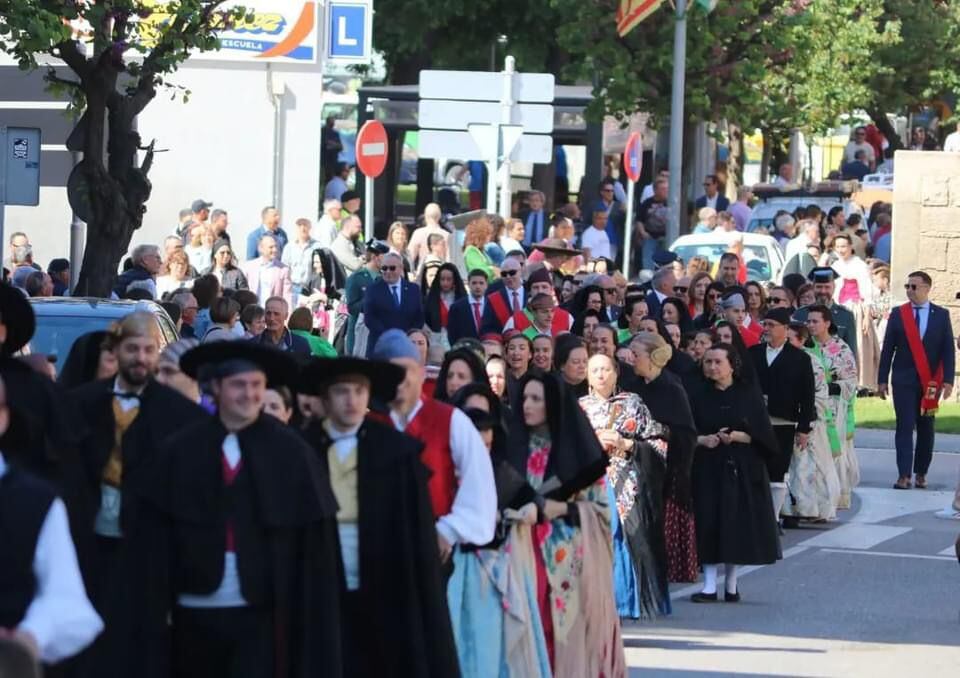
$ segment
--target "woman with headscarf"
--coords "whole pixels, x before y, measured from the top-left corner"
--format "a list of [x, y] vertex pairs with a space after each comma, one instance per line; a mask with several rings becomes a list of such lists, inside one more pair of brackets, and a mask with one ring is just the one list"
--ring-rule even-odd
[[94, 331], [79, 336], [72, 344], [66, 360], [59, 374], [58, 382], [67, 389], [75, 388], [83, 384], [113, 377], [117, 371], [117, 360], [108, 341], [108, 331]]
[[235, 265], [235, 258], [229, 241], [225, 239], [218, 239], [212, 247], [210, 265], [202, 271], [202, 275], [211, 274], [218, 278], [221, 289], [248, 290], [248, 283], [242, 270]]
[[717, 602], [718, 565], [725, 563], [725, 602], [740, 602], [737, 580], [738, 566], [774, 563], [780, 555], [779, 541], [765, 460], [777, 454], [778, 445], [759, 389], [742, 381], [741, 357], [731, 344], [718, 344], [708, 349], [704, 357], [703, 370], [708, 384], [691, 395], [690, 401], [698, 434], [692, 473], [692, 480], [698, 551], [704, 574], [703, 590], [691, 597], [693, 603]]
[[635, 619], [651, 619], [670, 611], [663, 523], [662, 494], [667, 447], [662, 427], [654, 421], [639, 395], [617, 389], [618, 362], [602, 354], [596, 354], [589, 359], [588, 377], [590, 392], [579, 401], [609, 457], [606, 475], [609, 499], [615, 510], [610, 511], [614, 556], [614, 583], [619, 616]]
[[514, 413], [506, 458], [525, 481], [526, 501], [537, 506], [537, 525], [534, 531], [534, 552], [537, 568], [537, 600], [555, 678], [595, 676], [625, 676], [626, 666], [613, 591], [607, 492], [603, 482], [607, 461], [597, 436], [575, 398], [555, 375], [536, 372], [522, 378], [512, 409]]
[[467, 384], [474, 383], [486, 383], [487, 377], [484, 363], [475, 352], [466, 348], [457, 348], [446, 353], [439, 371], [434, 391], [433, 398], [442, 402], [450, 403], [453, 394]]
[[643, 332], [634, 337], [630, 345], [634, 355], [634, 372], [637, 378], [633, 386], [649, 409], [653, 418], [662, 428], [667, 445], [665, 481], [663, 485], [664, 509], [664, 531], [667, 550], [667, 569], [669, 582], [695, 582], [699, 573], [690, 479], [696, 431], [686, 392], [678, 378], [665, 368], [674, 351], [666, 340], [657, 333]]
[[[530, 503], [525, 478], [506, 461], [506, 429], [500, 400], [487, 384], [469, 383], [452, 395], [452, 404], [464, 411], [480, 432], [491, 454], [498, 496], [498, 527], [494, 540], [486, 545], [461, 545], [453, 551], [453, 573], [447, 587], [448, 605], [459, 657], [461, 675], [465, 678], [485, 678], [489, 676], [529, 676], [533, 678], [549, 678], [552, 673], [537, 600], [537, 570], [534, 552], [532, 527], [536, 522], [537, 512], [535, 504]], [[520, 508], [511, 508], [511, 503], [517, 504]]]
[[449, 310], [454, 302], [464, 296], [466, 292], [457, 267], [449, 262], [440, 265], [427, 293], [424, 308], [426, 323], [435, 337], [445, 349], [450, 347], [446, 332]]

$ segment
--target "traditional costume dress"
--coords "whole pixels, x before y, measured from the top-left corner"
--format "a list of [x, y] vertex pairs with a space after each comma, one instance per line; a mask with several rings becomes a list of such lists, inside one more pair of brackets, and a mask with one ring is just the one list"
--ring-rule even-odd
[[860, 257], [853, 255], [848, 259], [837, 258], [831, 266], [840, 278], [836, 281], [834, 298], [835, 302], [843, 306], [853, 314], [857, 338], [858, 352], [856, 356], [858, 367], [858, 386], [873, 392], [877, 390], [877, 377], [880, 353], [878, 337], [871, 312], [871, 305], [874, 301], [875, 293], [871, 274], [868, 266]]
[[624, 454], [611, 454], [606, 472], [609, 499], [616, 510], [610, 512], [613, 539], [614, 583], [619, 616], [635, 619], [651, 619], [670, 612], [666, 549], [663, 526], [663, 493], [667, 446], [664, 427], [655, 422], [645, 404], [637, 394], [623, 392], [606, 399], [594, 394], [580, 398], [580, 403], [595, 430], [613, 429], [624, 438], [634, 441], [633, 448]]
[[813, 361], [819, 362], [823, 370], [829, 393], [830, 405], [825, 411], [826, 428], [834, 458], [841, 490], [838, 508], [845, 509], [850, 507], [852, 489], [859, 484], [859, 464], [854, 445], [855, 418], [854, 411], [858, 380], [857, 363], [851, 350], [838, 336], [834, 335], [822, 345], [814, 339], [809, 350]]
[[814, 384], [816, 414], [805, 446], [795, 446], [786, 480], [789, 496], [781, 510], [781, 515], [820, 520], [833, 520], [836, 516], [836, 509], [840, 499], [840, 483], [835, 458], [841, 455], [842, 451], [834, 417], [835, 407], [832, 398], [829, 394], [826, 373], [822, 362], [808, 351]]
[[208, 417], [206, 411], [176, 391], [150, 379], [139, 393], [121, 392], [115, 378], [88, 383], [72, 392], [90, 428], [90, 434], [83, 443], [82, 452], [87, 470], [85, 496], [88, 500], [81, 517], [86, 530], [92, 530], [94, 536], [88, 565], [81, 562], [90, 597], [107, 628], [82, 659], [91, 676], [126, 678], [133, 675], [147, 675], [155, 643], [160, 642], [144, 613], [151, 593], [145, 574], [153, 563], [151, 553], [153, 536], [143, 522], [142, 502], [145, 490], [153, 481], [153, 466], [162, 452], [161, 443], [183, 427]]
[[700, 446], [696, 448], [692, 476], [698, 552], [709, 588], [711, 574], [707, 567], [713, 567], [712, 574], [715, 583], [717, 563], [727, 563], [727, 590], [730, 590], [731, 566], [754, 564], [774, 563], [780, 553], [777, 527], [774, 517], [766, 461], [780, 452], [760, 393], [756, 386], [736, 379], [728, 388], [722, 390], [710, 381], [691, 396], [690, 400], [699, 435], [712, 435], [724, 429], [746, 432], [751, 438], [751, 442], [722, 444], [712, 449]]
[[642, 379], [635, 379], [633, 388], [642, 398], [653, 418], [662, 428], [667, 441], [666, 472], [664, 483], [664, 528], [666, 547], [668, 580], [672, 583], [695, 582], [699, 575], [699, 564], [696, 545], [696, 533], [691, 490], [691, 474], [694, 450], [697, 435], [687, 393], [675, 375], [665, 370], [649, 383]]
[[[512, 425], [507, 457], [510, 464], [526, 479], [531, 495], [568, 502], [568, 513], [556, 519], [538, 524], [534, 532], [534, 542], [538, 571], [538, 603], [555, 678], [621, 677], [627, 674], [613, 589], [612, 576], [613, 569], [608, 496], [604, 481], [607, 460], [592, 428], [573, 396], [566, 391], [558, 378], [550, 374], [529, 374], [521, 382], [520, 395], [527, 381], [535, 379], [544, 382], [549, 425], [540, 430], [529, 430], [519, 413]], [[512, 410], [522, 414], [522, 402], [516, 402]]]
[[[437, 551], [437, 535], [427, 489], [427, 473], [420, 459], [421, 443], [369, 417], [356, 430], [340, 431], [327, 422], [311, 424], [304, 434], [328, 472], [337, 504], [337, 525], [344, 583], [342, 598], [342, 631], [344, 676], [366, 678], [443, 678], [460, 675]], [[403, 378], [403, 370], [387, 363], [346, 358], [316, 359], [303, 369], [300, 391], [318, 393], [325, 385], [352, 374], [369, 377], [375, 398], [391, 401], [397, 385]]]
[[[145, 540], [152, 566], [141, 574], [151, 589], [150, 607], [144, 611], [161, 635], [169, 615], [173, 642], [155, 648], [154, 662], [161, 663], [163, 651], [170, 650], [173, 675], [179, 678], [235, 678], [239, 676], [289, 678], [316, 675], [341, 676], [339, 595], [342, 577], [337, 547], [336, 504], [325, 470], [299, 434], [264, 412], [251, 424], [230, 432], [216, 415], [183, 427], [168, 441], [152, 470], [143, 513], [151, 523], [151, 540]], [[193, 378], [222, 379], [249, 372], [265, 372], [269, 385], [290, 384], [296, 379], [297, 363], [285, 353], [241, 341], [201, 345], [182, 356], [180, 369]]]

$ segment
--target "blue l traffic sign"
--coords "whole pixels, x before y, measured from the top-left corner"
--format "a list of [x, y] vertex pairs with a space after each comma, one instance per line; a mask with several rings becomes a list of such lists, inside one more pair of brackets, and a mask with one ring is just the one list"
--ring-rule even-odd
[[363, 62], [369, 60], [371, 4], [352, 2], [330, 2], [328, 11], [327, 32], [328, 57], [332, 59]]

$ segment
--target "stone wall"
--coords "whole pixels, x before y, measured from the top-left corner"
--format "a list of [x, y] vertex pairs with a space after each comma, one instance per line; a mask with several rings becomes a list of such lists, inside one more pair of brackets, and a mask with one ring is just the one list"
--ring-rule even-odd
[[933, 279], [931, 302], [947, 307], [952, 315], [955, 336], [960, 328], [960, 301], [955, 298], [960, 289], [960, 153], [899, 151], [895, 155], [895, 187], [893, 195], [893, 215], [891, 285], [894, 298], [898, 301], [905, 301], [904, 284], [907, 274], [915, 270], [925, 270]]

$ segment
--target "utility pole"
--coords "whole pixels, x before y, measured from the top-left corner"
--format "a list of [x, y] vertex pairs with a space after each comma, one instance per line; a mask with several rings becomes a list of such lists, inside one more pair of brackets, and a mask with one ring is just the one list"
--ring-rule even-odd
[[680, 219], [682, 205], [683, 169], [683, 136], [685, 115], [684, 111], [686, 44], [686, 22], [687, 0], [676, 0], [676, 9], [672, 87], [672, 99], [670, 121], [669, 171], [670, 175], [668, 204], [669, 210], [669, 220], [667, 229], [666, 246], [679, 237]]

